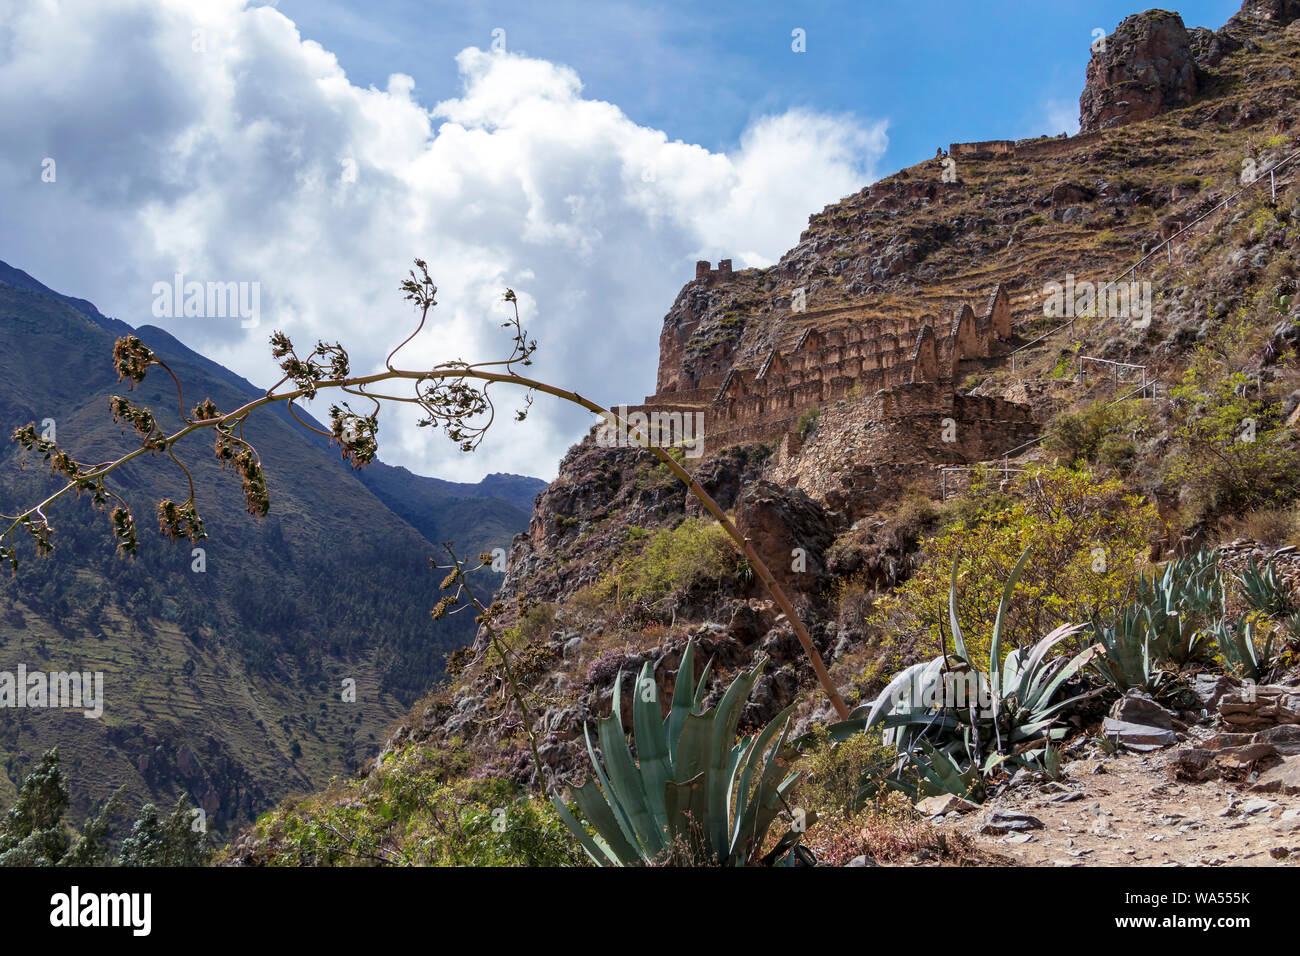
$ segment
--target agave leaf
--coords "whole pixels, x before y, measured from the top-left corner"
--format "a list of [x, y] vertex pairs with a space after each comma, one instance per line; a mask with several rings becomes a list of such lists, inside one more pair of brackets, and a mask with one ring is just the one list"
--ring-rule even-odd
[[904, 727], [928, 727], [938, 730], [955, 730], [962, 726], [962, 718], [968, 716], [963, 713], [954, 715], [932, 710], [917, 709], [888, 714], [879, 721], [877, 726], [889, 729]]
[[773, 737], [786, 725], [796, 705], [791, 704], [771, 720], [763, 730], [750, 743], [746, 751], [742, 766], [735, 804], [735, 817], [732, 828], [731, 845], [735, 846], [739, 841], [739, 836], [750, 817], [750, 786], [756, 766], [768, 749]]
[[603, 768], [592, 740], [589, 725], [584, 723], [584, 733], [589, 759], [601, 787], [607, 795], [623, 836], [629, 842], [634, 844], [638, 842], [628, 814], [618, 799], [616, 792]]
[[816, 822], [817, 816], [814, 811], [808, 811], [805, 816], [803, 829], [799, 830], [791, 829], [785, 832], [771, 851], [765, 855], [762, 862], [766, 865], [779, 866], [801, 842], [804, 832]]
[[1009, 755], [996, 752], [989, 754], [982, 768], [982, 773], [987, 776], [1003, 762], [1009, 759]]
[[1015, 743], [1037, 737], [1042, 731], [1052, 726], [1054, 720], [1049, 718], [1022, 724], [1013, 728], [1009, 738], [1009, 743]]
[[967, 663], [971, 663], [967, 650], [958, 617], [957, 608], [958, 555], [954, 555], [953, 565], [950, 584], [949, 605], [949, 618], [956, 656]]
[[[746, 854], [749, 847], [761, 846], [767, 827], [775, 814], [775, 807], [781, 792], [777, 783], [780, 766], [776, 758], [785, 744], [791, 719], [788, 715], [783, 723], [773, 719], [768, 728], [779, 725], [781, 729], [778, 741], [770, 750], [756, 747], [752, 753], [751, 760], [763, 760], [764, 764], [753, 793], [745, 809], [744, 817], [737, 822], [733, 847]], [[764, 812], [764, 808], [772, 808], [770, 816]]]
[[665, 831], [667, 826], [667, 812], [663, 787], [672, 777], [672, 773], [662, 712], [659, 702], [658, 689], [653, 678], [653, 664], [646, 660], [634, 689], [633, 700], [634, 732], [641, 778], [648, 805], [659, 831]]
[[1080, 630], [1080, 626], [1065, 624], [1054, 629], [1034, 646], [1024, 670], [1022, 689], [1025, 693], [1032, 694], [1044, 678], [1051, 673], [1043, 668], [1043, 662], [1047, 654], [1061, 642]]
[[678, 670], [669, 714], [666, 719], [666, 738], [670, 763], [675, 763], [676, 757], [677, 745], [686, 716], [693, 708], [694, 696], [694, 664], [695, 642], [692, 640], [687, 643]]
[[993, 720], [997, 719], [1002, 687], [1000, 670], [1002, 631], [1014, 588], [1021, 572], [1027, 562], [1032, 544], [1025, 549], [1013, 568], [1005, 585], [996, 615], [992, 633], [989, 656], [990, 664], [990, 685], [993, 690], [992, 701]]
[[1035, 703], [1034, 707], [1050, 702], [1051, 698], [1063, 683], [1069, 680], [1082, 670], [1087, 664], [1100, 654], [1102, 649], [1099, 645], [1094, 644], [1084, 649], [1068, 662], [1058, 668], [1047, 684], [1041, 688], [1033, 687], [1031, 695]]
[[764, 788], [762, 802], [755, 802], [756, 811], [753, 822], [752, 839], [740, 842], [736, 849], [738, 865], [744, 865], [753, 854], [760, 851], [769, 829], [778, 816], [782, 807], [786, 802], [784, 798], [803, 776], [798, 773], [793, 773], [775, 787]]
[[922, 739], [919, 748], [925, 759], [914, 759], [913, 764], [936, 792], [944, 792], [964, 797], [971, 789], [973, 782], [968, 780], [974, 768], [962, 771], [951, 755], [934, 747], [928, 740]]
[[734, 679], [716, 708], [710, 745], [710, 764], [708, 776], [710, 840], [714, 848], [724, 857], [729, 843], [728, 812], [730, 808], [728, 790], [730, 779], [728, 769], [741, 711], [765, 663], [765, 659], [760, 658], [756, 665]]
[[646, 848], [651, 856], [663, 850], [664, 834], [659, 829], [651, 812], [641, 776], [631, 754], [623, 728], [620, 703], [621, 693], [621, 672], [615, 683], [611, 716], [598, 721], [598, 735], [609, 778], [614, 787], [615, 794], [625, 811], [639, 842]]
[[1023, 679], [1026, 668], [1023, 661], [1024, 654], [1022, 649], [1016, 648], [1011, 651], [1004, 660], [1002, 667], [1002, 697], [1007, 697], [1019, 687]]
[[666, 802], [669, 813], [669, 832], [674, 844], [689, 846], [695, 854], [704, 853], [716, 858], [707, 845], [706, 818], [708, 811], [708, 797], [705, 782], [705, 774], [701, 773], [687, 780], [680, 782], [670, 781], [666, 786]]
[[604, 866], [606, 862], [616, 865], [622, 865], [622, 862], [605, 841], [598, 835], [593, 837], [582, 824], [578, 822], [564, 802], [558, 795], [552, 795], [551, 800], [563, 824], [575, 837], [595, 866]]
[[931, 670], [938, 672], [945, 662], [941, 656], [930, 661], [917, 663], [906, 668], [893, 678], [877, 697], [866, 719], [865, 730], [870, 730], [878, 723], [883, 714], [887, 714], [899, 701], [904, 700], [903, 689], [912, 686], [914, 675], [921, 675], [918, 685], [924, 682], [927, 672]]
[[572, 790], [575, 801], [583, 813], [601, 835], [614, 857], [624, 865], [635, 865], [645, 859], [647, 847], [643, 842], [630, 842], [625, 839], [604, 794], [593, 780], [589, 779], [580, 787]]
[[702, 714], [691, 713], [687, 716], [679, 743], [675, 777], [678, 782], [691, 779], [703, 774], [707, 775], [709, 768], [709, 746], [711, 742], [714, 719], [714, 711]]
[[700, 677], [693, 697], [692, 708], [692, 713], [700, 713], [703, 709], [703, 704], [707, 691], [708, 684], [712, 671], [714, 661], [711, 657], [705, 667]]

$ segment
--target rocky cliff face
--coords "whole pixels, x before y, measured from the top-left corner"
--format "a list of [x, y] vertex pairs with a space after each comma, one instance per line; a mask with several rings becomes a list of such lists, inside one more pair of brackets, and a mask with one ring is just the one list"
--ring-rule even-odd
[[1171, 109], [1189, 105], [1198, 92], [1197, 65], [1192, 52], [1189, 35], [1178, 13], [1155, 10], [1126, 18], [1114, 33], [1097, 43], [1087, 70], [1087, 80], [1080, 102], [1080, 129], [1086, 133], [1147, 119]]
[[1300, 19], [1300, 0], [1245, 0], [1240, 11], [1217, 31], [1199, 27], [1188, 30], [1177, 13], [1154, 9], [1124, 19], [1114, 33], [1095, 43], [1080, 101], [1080, 130], [1084, 133], [1117, 127], [1144, 120], [1193, 103], [1199, 95], [1213, 94], [1219, 86], [1217, 71], [1226, 56], [1237, 52], [1258, 53], [1261, 43]]

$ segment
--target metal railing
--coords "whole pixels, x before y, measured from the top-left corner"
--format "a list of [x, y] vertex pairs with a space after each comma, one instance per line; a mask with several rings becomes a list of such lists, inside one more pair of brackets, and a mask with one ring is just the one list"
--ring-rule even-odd
[[1086, 371], [1085, 363], [1093, 363], [1107, 365], [1112, 367], [1115, 387], [1119, 388], [1121, 369], [1132, 369], [1141, 371], [1143, 385], [1145, 386], [1148, 380], [1147, 376], [1148, 366], [1115, 361], [1099, 357], [1078, 355], [1079, 367], [1075, 377], [1081, 384]]
[[[1115, 285], [1127, 277], [1131, 280], [1136, 278], [1136, 270], [1163, 250], [1167, 250], [1170, 261], [1172, 261], [1172, 248], [1175, 241], [1219, 210], [1225, 208], [1239, 197], [1262, 184], [1264, 173], [1268, 173], [1272, 200], [1276, 199], [1276, 172], [1300, 158], [1300, 150], [1297, 150], [1256, 174], [1255, 178], [1208, 210], [1196, 219], [1181, 228], [1099, 289], [1096, 294], [1099, 298]], [[1068, 327], [1073, 330], [1075, 316], [1068, 321], [1046, 332], [1010, 353], [1012, 370], [1016, 371], [1016, 357], [1018, 353], [1035, 345]]]
[[1028, 469], [1018, 467], [1012, 468], [1009, 464], [995, 465], [991, 461], [968, 466], [945, 466], [940, 469], [941, 487], [941, 500], [946, 500], [948, 492], [948, 478], [951, 473], [954, 477], [958, 474], [987, 470], [994, 471], [1002, 474], [1004, 479], [1009, 478], [1011, 474], [1022, 474]]

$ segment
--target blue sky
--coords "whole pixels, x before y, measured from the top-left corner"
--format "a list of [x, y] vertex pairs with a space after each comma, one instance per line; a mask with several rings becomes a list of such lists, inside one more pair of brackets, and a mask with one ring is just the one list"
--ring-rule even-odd
[[[1041, 0], [771, 3], [629, 2], [614, 0], [431, 3], [420, 0], [280, 0], [277, 8], [293, 19], [305, 36], [335, 52], [353, 84], [382, 86], [396, 70], [414, 77], [417, 97], [434, 100], [449, 96], [458, 84], [453, 56], [466, 46], [489, 47], [494, 29], [503, 28], [508, 49], [573, 67], [584, 80], [584, 96], [616, 103], [633, 121], [713, 150], [729, 150], [753, 118], [795, 107], [889, 118], [889, 143], [883, 166], [890, 171], [933, 156], [936, 146], [972, 139], [1013, 138], [1074, 130], [1094, 28], [1111, 32], [1124, 17], [1147, 8], [1125, 0]], [[1239, 0], [1186, 0], [1176, 6], [1187, 26], [1220, 27], [1240, 6]], [[806, 30], [806, 53], [793, 53], [791, 31]]]
[[[504, 288], [515, 289], [525, 323], [540, 345], [533, 372], [609, 405], [637, 403], [654, 390], [662, 319], [699, 259], [731, 258], [738, 268], [768, 266], [797, 243], [810, 215], [952, 142], [1072, 132], [1094, 30], [1110, 31], [1137, 8], [1126, 0], [1083, 2], [719, 4], [608, 1], [435, 3], [395, 0], [0, 0], [0, 258], [130, 324], [155, 324], [259, 385], [280, 377], [266, 343], [272, 329], [300, 341], [342, 340], [358, 370], [375, 371], [412, 323], [395, 287], [416, 256], [427, 260], [441, 292], [432, 324], [402, 355], [420, 363], [498, 358]], [[525, 424], [499, 423], [476, 455], [464, 456], [396, 410], [382, 430], [380, 457], [427, 474], [468, 481], [497, 470], [553, 478], [559, 458], [591, 427], [589, 415], [540, 401]], [[180, 273], [186, 281], [257, 288], [258, 320], [170, 313], [153, 292]], [[1182, 9], [1187, 25], [1222, 26], [1239, 0], [1196, 0]], [[806, 53], [791, 50], [795, 29], [804, 30]]]

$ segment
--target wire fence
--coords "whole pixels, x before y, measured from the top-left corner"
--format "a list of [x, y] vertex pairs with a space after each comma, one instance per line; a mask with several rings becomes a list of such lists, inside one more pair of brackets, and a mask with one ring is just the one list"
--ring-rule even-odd
[[[1261, 188], [1267, 173], [1272, 199], [1276, 200], [1277, 172], [1300, 158], [1300, 150], [1296, 150], [1267, 168], [1256, 173], [1254, 178], [1156, 246], [1116, 277], [1105, 284], [1096, 294], [1098, 299], [1116, 285], [1127, 278], [1131, 281], [1136, 278], [1137, 269], [1164, 250], [1171, 261], [1173, 244], [1186, 233], [1245, 194]], [[1067, 328], [1073, 331], [1076, 317], [1071, 316], [1069, 320], [1049, 330], [1011, 352], [1011, 370], [1015, 372], [1018, 354]]]

